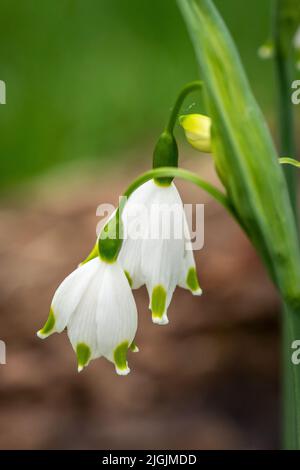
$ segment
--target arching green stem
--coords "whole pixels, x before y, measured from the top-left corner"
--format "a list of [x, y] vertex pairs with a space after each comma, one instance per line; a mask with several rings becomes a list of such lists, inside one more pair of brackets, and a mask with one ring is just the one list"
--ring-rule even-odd
[[185, 85], [179, 94], [176, 101], [171, 113], [166, 129], [166, 131], [170, 132], [172, 134], [175, 126], [180, 109], [185, 99], [188, 95], [189, 94], [195, 91], [202, 89], [203, 83], [200, 81], [194, 81]]
[[197, 174], [187, 170], [181, 168], [165, 167], [161, 167], [161, 168], [150, 170], [144, 173], [134, 180], [126, 190], [122, 196], [129, 198], [132, 193], [140, 186], [151, 179], [155, 178], [164, 177], [176, 177], [190, 182], [194, 184], [205, 191], [224, 207], [232, 214], [232, 207], [227, 196], [214, 186], [206, 181], [201, 179]]
[[288, 164], [298, 168], [300, 168], [300, 162], [290, 157], [282, 157], [280, 158], [279, 159], [279, 163], [284, 164]]
[[[181, 168], [166, 167], [150, 170], [137, 177], [128, 187], [125, 191], [121, 200], [121, 204], [116, 213], [116, 217], [120, 218], [123, 210], [129, 197], [131, 196], [133, 192], [143, 184], [152, 179], [168, 177], [176, 177], [185, 180], [194, 184], [205, 191], [220, 204], [240, 223], [240, 222], [227, 196], [214, 186], [198, 177], [198, 175], [192, 172]], [[89, 255], [81, 264], [83, 264], [98, 256], [98, 243], [97, 241]]]
[[[185, 85], [179, 94], [170, 115], [168, 123], [166, 127], [159, 137], [154, 149], [153, 156], [153, 169], [165, 167], [178, 167], [178, 148], [176, 140], [174, 136], [174, 130], [181, 107], [186, 96], [192, 92], [202, 88], [202, 82], [198, 81], [194, 81]], [[163, 178], [155, 178], [156, 183], [160, 185], [167, 186], [171, 183], [173, 178], [169, 177]]]

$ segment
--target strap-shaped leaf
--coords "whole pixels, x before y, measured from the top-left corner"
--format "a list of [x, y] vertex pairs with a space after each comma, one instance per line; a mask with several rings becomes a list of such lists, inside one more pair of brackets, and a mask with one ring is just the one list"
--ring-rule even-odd
[[250, 88], [236, 48], [227, 28], [211, 0], [177, 0], [192, 40], [200, 70], [200, 78], [204, 83], [204, 90], [208, 112], [212, 120], [212, 144], [216, 167], [230, 199], [250, 238], [263, 258], [283, 296], [298, 305], [300, 301], [300, 258], [297, 233], [293, 214], [283, 173], [277, 158], [277, 154], [264, 118]]

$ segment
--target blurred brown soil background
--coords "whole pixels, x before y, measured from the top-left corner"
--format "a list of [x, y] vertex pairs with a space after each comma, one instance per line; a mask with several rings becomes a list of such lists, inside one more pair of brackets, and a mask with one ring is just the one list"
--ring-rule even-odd
[[[139, 313], [139, 326], [136, 340], [141, 352], [129, 355], [130, 375], [118, 378], [112, 365], [103, 359], [95, 360], [81, 374], [77, 373], [75, 356], [65, 333], [52, 336], [43, 342], [36, 337], [36, 331], [45, 323], [53, 293], [60, 282], [88, 253], [95, 239], [96, 207], [103, 202], [116, 203], [119, 195], [139, 171], [133, 164], [109, 171], [74, 165], [73, 169], [44, 178], [29, 188], [25, 188], [1, 201], [0, 248], [1, 263], [0, 278], [0, 338], [7, 344], [7, 365], [0, 365], [0, 448], [17, 449], [245, 449], [264, 449], [277, 448], [279, 444], [279, 302], [273, 287], [268, 280], [264, 268], [240, 229], [227, 213], [204, 193], [186, 183], [177, 182], [184, 202], [205, 203], [205, 246], [196, 255], [197, 268], [204, 293], [200, 299], [181, 289], [177, 289], [169, 310], [170, 324], [166, 327], [152, 325], [145, 288], [134, 291]], [[209, 160], [204, 159], [199, 170], [202, 176], [214, 182], [216, 178]], [[195, 168], [195, 161], [188, 160], [185, 167]]]

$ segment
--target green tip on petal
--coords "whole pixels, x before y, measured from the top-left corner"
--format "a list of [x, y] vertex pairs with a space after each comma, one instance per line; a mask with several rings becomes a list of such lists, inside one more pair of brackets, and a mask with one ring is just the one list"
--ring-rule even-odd
[[117, 374], [120, 375], [127, 375], [130, 371], [127, 361], [127, 353], [129, 346], [129, 345], [128, 341], [124, 341], [124, 342], [117, 346], [114, 352], [114, 362]]
[[127, 279], [130, 286], [131, 288], [133, 284], [133, 281], [128, 271], [126, 270], [124, 270], [124, 273]]
[[135, 342], [133, 341], [130, 346], [130, 350], [135, 353], [139, 352], [139, 349]]
[[91, 351], [89, 346], [84, 343], [78, 343], [76, 348], [76, 352], [78, 364], [78, 372], [81, 372], [83, 369], [89, 362], [91, 355]]
[[42, 339], [44, 339], [48, 337], [53, 331], [55, 324], [55, 316], [52, 308], [51, 306], [48, 318], [43, 328], [37, 332], [37, 336]]
[[166, 305], [166, 301], [167, 293], [165, 288], [161, 285], [158, 285], [153, 289], [151, 299], [151, 303], [150, 307], [152, 312], [152, 318], [153, 322], [157, 324], [164, 325], [168, 323], [168, 319], [166, 313], [165, 314]]
[[201, 295], [202, 293], [202, 291], [199, 285], [197, 274], [195, 267], [191, 267], [189, 270], [186, 278], [186, 282], [187, 286], [191, 291], [194, 295]]

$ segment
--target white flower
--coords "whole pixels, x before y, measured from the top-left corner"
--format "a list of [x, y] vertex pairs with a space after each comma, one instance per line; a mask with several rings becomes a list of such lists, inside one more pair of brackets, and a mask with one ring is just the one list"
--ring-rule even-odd
[[91, 360], [102, 356], [114, 363], [117, 374], [124, 375], [130, 372], [126, 358], [128, 347], [136, 352], [137, 348], [133, 342], [137, 328], [137, 312], [135, 302], [127, 280], [121, 267], [118, 262], [112, 263], [105, 263], [98, 257], [79, 267], [66, 278], [57, 289], [53, 298], [49, 316], [45, 326], [36, 334], [43, 339], [55, 332], [61, 332], [67, 327], [68, 335], [78, 360], [78, 371], [82, 370]]
[[[194, 295], [200, 295], [202, 292], [199, 286], [191, 244], [186, 241], [185, 232], [187, 223], [180, 196], [174, 184], [162, 186], [151, 180], [138, 188], [130, 197], [124, 209], [122, 217], [125, 237], [119, 257], [120, 263], [123, 267], [132, 288], [137, 288], [146, 283], [150, 301], [149, 309], [151, 309], [153, 322], [163, 325], [168, 323], [167, 310], [171, 301], [176, 285], [189, 289]], [[136, 228], [136, 232], [132, 234], [132, 227]]]

